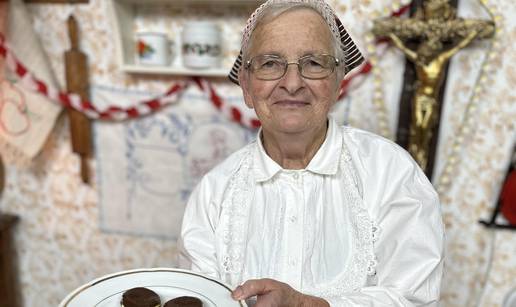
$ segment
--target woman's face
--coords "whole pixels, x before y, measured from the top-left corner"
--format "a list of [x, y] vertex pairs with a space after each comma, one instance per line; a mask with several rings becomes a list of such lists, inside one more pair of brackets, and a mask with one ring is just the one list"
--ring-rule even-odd
[[[338, 97], [340, 79], [338, 81], [336, 70], [328, 78], [317, 80], [304, 79], [300, 74], [297, 65], [289, 65], [286, 73], [281, 79], [269, 81], [256, 79], [249, 70], [243, 70], [240, 77], [240, 81], [247, 106], [255, 110], [264, 130], [279, 133], [299, 133], [319, 129], [326, 124], [327, 115]], [[280, 56], [292, 62], [303, 56], [311, 54], [327, 54], [334, 55], [331, 33], [326, 23], [319, 14], [309, 9], [303, 8], [284, 12], [267, 23], [260, 25], [253, 31], [251, 48], [248, 53], [251, 60], [256, 55], [270, 54]]]

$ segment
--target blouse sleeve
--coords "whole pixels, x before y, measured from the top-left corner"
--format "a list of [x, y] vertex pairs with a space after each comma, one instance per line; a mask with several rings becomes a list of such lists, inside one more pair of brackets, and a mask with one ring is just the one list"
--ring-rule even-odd
[[374, 243], [377, 260], [376, 273], [372, 282], [357, 291], [341, 297], [331, 297], [325, 298], [333, 307], [340, 306], [437, 306], [440, 294], [440, 288], [443, 268], [444, 232], [438, 196], [423, 172], [406, 152], [398, 148], [393, 155], [382, 162], [382, 168], [370, 168], [375, 165], [369, 165], [369, 181], [364, 181], [364, 200], [368, 204], [371, 215], [379, 227], [380, 231], [378, 240]]
[[199, 185], [195, 188], [190, 197], [184, 213], [180, 238], [178, 242], [178, 264], [180, 268], [186, 269], [194, 271], [217, 278], [219, 278], [217, 263], [216, 259], [215, 234], [214, 230], [216, 223], [216, 217], [217, 217], [215, 205], [210, 200], [212, 195], [207, 180], [203, 179]]

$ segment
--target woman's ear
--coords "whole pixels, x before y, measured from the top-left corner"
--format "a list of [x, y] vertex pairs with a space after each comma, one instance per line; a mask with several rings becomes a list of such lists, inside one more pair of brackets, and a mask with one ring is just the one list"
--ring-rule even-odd
[[244, 69], [241, 69], [239, 73], [239, 83], [242, 90], [245, 103], [249, 109], [254, 109], [254, 105], [253, 102], [252, 97], [249, 92], [249, 80], [248, 75]]
[[335, 98], [333, 104], [334, 105], [336, 104], [338, 99], [343, 92], [342, 84], [345, 73], [340, 71], [336, 73], [336, 79]]

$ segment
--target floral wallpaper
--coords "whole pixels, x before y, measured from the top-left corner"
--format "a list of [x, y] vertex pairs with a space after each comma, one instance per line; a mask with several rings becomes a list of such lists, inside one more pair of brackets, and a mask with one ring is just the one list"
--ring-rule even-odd
[[[458, 149], [453, 150], [454, 139], [461, 128], [466, 108], [479, 72], [480, 61], [485, 55], [487, 43], [476, 43], [453, 58], [451, 65], [436, 169], [435, 184], [440, 193], [443, 215], [447, 231], [445, 276], [443, 281], [441, 306], [451, 307], [478, 306], [501, 306], [509, 291], [516, 288], [516, 231], [486, 230], [477, 220], [489, 218], [497, 197], [516, 135], [516, 89], [516, 48], [513, 43], [516, 39], [516, 4], [513, 0], [485, 1], [502, 17], [503, 39], [497, 39], [497, 52], [491, 64], [497, 67], [489, 74], [490, 82], [480, 93], [481, 99], [472, 117], [473, 125]], [[98, 193], [95, 178], [96, 162], [94, 156], [90, 161], [93, 177], [92, 185], [84, 185], [79, 179], [79, 158], [71, 153], [68, 120], [63, 114], [59, 119], [41, 154], [26, 169], [6, 164], [6, 186], [0, 201], [0, 210], [20, 216], [20, 221], [15, 229], [18, 269], [24, 306], [56, 306], [70, 291], [95, 278], [121, 270], [144, 267], [174, 267], [175, 242], [100, 232], [99, 227]], [[74, 13], [81, 30], [81, 48], [89, 57], [90, 83], [123, 88], [163, 91], [179, 77], [154, 76], [138, 77], [127, 75], [119, 70], [113, 28], [108, 12], [108, 0], [90, 0], [88, 4], [28, 4], [34, 27], [49, 58], [56, 77], [63, 89], [65, 83], [63, 53], [69, 46], [65, 24], [69, 14]], [[334, 0], [329, 2], [334, 6], [363, 50], [367, 50], [364, 38], [371, 26], [371, 16], [384, 16], [403, 3], [394, 1]], [[340, 104], [336, 112], [352, 125], [378, 133], [377, 110], [373, 104], [374, 78], [370, 75]], [[390, 82], [383, 82], [381, 88], [391, 132], [396, 125], [396, 102], [399, 97], [403, 58], [397, 50], [371, 51], [379, 53], [378, 76]], [[222, 27], [230, 41], [225, 52], [225, 64], [237, 51], [239, 32], [245, 20], [245, 12], [217, 12], [214, 17], [229, 20]], [[203, 11], [181, 12], [181, 18], [174, 19], [162, 13], [152, 22], [145, 18], [157, 11], [142, 11], [142, 18], [134, 24], [135, 28], [163, 25], [172, 32], [175, 24], [182, 22], [184, 16], [209, 15]], [[489, 18], [477, 0], [463, 0], [459, 11], [474, 17]], [[452, 153], [456, 160], [449, 185], [441, 185], [439, 180]], [[224, 81], [214, 80], [221, 92], [238, 93], [238, 89]]]

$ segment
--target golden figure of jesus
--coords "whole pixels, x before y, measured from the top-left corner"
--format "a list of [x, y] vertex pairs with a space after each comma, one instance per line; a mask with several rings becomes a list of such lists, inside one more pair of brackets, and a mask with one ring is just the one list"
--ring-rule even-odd
[[[374, 22], [373, 33], [378, 37], [389, 37], [396, 47], [402, 51], [410, 61], [415, 64], [417, 80], [415, 94], [412, 100], [412, 110], [408, 150], [424, 171], [428, 164], [428, 154], [434, 128], [438, 121], [438, 114], [439, 108], [438, 97], [445, 74], [444, 70], [450, 58], [460, 50], [469, 45], [474, 39], [490, 37], [494, 34], [495, 26], [491, 21], [456, 18], [456, 11], [446, 0], [429, 0], [423, 3], [423, 8], [417, 10], [414, 18], [405, 19], [393, 18], [379, 20]], [[415, 50], [408, 47], [404, 41], [415, 39], [421, 41]]]

